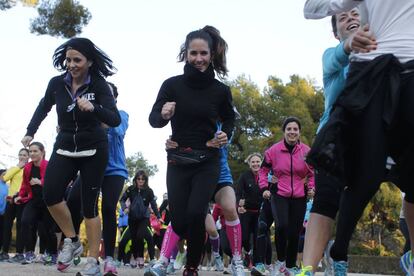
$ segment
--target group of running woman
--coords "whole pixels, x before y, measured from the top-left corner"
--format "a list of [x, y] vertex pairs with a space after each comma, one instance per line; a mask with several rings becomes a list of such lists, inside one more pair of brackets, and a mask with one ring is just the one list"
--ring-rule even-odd
[[[213, 252], [217, 252], [220, 237], [208, 212], [209, 202], [214, 201], [222, 214], [221, 223], [231, 261], [230, 268], [233, 275], [245, 275], [243, 255], [253, 264], [252, 274], [264, 275], [264, 263], [271, 264], [267, 253], [271, 251], [269, 233], [270, 225], [275, 222], [275, 239], [277, 259], [271, 270], [273, 275], [312, 275], [323, 255], [326, 265], [326, 275], [346, 275], [348, 270], [347, 251], [356, 224], [368, 202], [388, 175], [385, 161], [391, 157], [394, 162], [395, 183], [405, 193], [404, 211], [412, 244], [414, 240], [414, 163], [411, 159], [414, 149], [414, 95], [410, 91], [414, 77], [414, 0], [395, 0], [388, 2], [369, 0], [307, 0], [305, 6], [305, 18], [320, 18], [331, 15], [334, 35], [340, 42], [337, 47], [326, 50], [323, 57], [323, 70], [325, 93], [325, 111], [312, 149], [300, 141], [301, 121], [294, 117], [287, 117], [282, 126], [284, 137], [261, 154], [253, 153], [246, 158], [251, 170], [242, 174], [235, 188], [227, 161], [227, 145], [231, 140], [237, 112], [233, 106], [231, 89], [221, 81], [227, 76], [226, 54], [228, 46], [216, 28], [209, 26], [189, 33], [181, 47], [177, 60], [185, 63], [183, 74], [169, 78], [163, 82], [149, 116], [150, 125], [159, 129], [170, 123], [172, 133], [166, 143], [168, 208], [170, 220], [162, 241], [159, 258], [156, 262], [153, 250], [148, 251], [152, 261], [143, 275], [164, 276], [180, 240], [186, 239], [187, 257], [183, 275], [197, 275], [208, 230]], [[21, 150], [19, 164], [22, 184], [17, 196], [8, 203], [7, 210], [9, 221], [21, 211], [18, 229], [24, 233], [17, 242], [20, 251], [26, 249], [25, 260], [33, 259], [35, 222], [42, 221], [47, 242], [47, 252], [56, 258], [57, 270], [65, 272], [84, 251], [79, 235], [79, 223], [84, 220], [88, 245], [87, 262], [77, 275], [101, 275], [99, 259], [101, 236], [104, 244], [104, 275], [117, 275], [114, 257], [116, 230], [116, 207], [128, 175], [125, 165], [123, 138], [128, 125], [128, 115], [116, 107], [117, 88], [104, 79], [116, 72], [111, 59], [87, 38], [73, 38], [57, 48], [53, 56], [53, 64], [62, 74], [51, 79], [45, 93], [34, 113], [22, 142], [29, 150], [31, 161], [26, 164], [28, 150]], [[148, 205], [152, 208], [155, 222], [164, 223], [156, 206], [153, 192], [148, 186], [148, 175], [139, 170], [122, 198], [123, 211], [128, 214], [128, 224], [132, 242], [132, 251], [139, 267], [143, 266], [143, 238], [151, 249], [154, 242], [147, 230], [150, 223]], [[58, 132], [50, 160], [44, 160], [45, 151], [42, 144], [32, 141], [37, 130], [54, 104], [58, 117]], [[303, 263], [299, 268], [296, 258], [308, 200], [313, 197], [313, 205], [307, 223], [303, 254]], [[406, 275], [414, 275], [413, 255], [411, 249], [400, 260]], [[55, 231], [61, 231], [64, 238], [59, 255]], [[335, 217], [337, 221], [335, 241], [328, 244]], [[98, 197], [102, 193], [102, 226], [98, 211]], [[7, 240], [2, 251], [8, 253]], [[221, 259], [215, 254], [218, 264]]]

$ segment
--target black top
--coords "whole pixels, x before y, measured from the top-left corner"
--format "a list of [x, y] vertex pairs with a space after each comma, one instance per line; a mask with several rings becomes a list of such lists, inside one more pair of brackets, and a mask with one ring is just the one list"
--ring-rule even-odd
[[171, 220], [170, 215], [169, 209], [167, 208], [169, 204], [168, 199], [167, 200], [163, 200], [163, 201], [159, 208], [159, 212], [161, 216], [165, 216], [163, 218], [165, 226], [166, 225], [168, 225]]
[[160, 214], [158, 208], [155, 198], [153, 190], [149, 187], [141, 189], [138, 189], [136, 185], [130, 185], [126, 190], [124, 194], [121, 199], [121, 205], [124, 210], [125, 208], [125, 201], [129, 198], [132, 203], [135, 197], [136, 197], [139, 192], [141, 196], [144, 203], [144, 206], [148, 207], [151, 203], [151, 207], [154, 212], [154, 213], [158, 219], [160, 218]]
[[259, 210], [263, 199], [258, 182], [258, 177], [250, 170], [241, 175], [239, 179], [237, 184], [236, 191], [237, 203], [241, 199], [245, 199], [245, 203], [244, 208], [250, 210]]
[[114, 99], [106, 82], [102, 77], [96, 76], [91, 76], [90, 82], [83, 85], [77, 90], [76, 95], [87, 98], [94, 106], [94, 112], [81, 112], [72, 97], [70, 86], [64, 80], [65, 74], [51, 78], [44, 96], [41, 100], [28, 126], [26, 135], [33, 137], [41, 123], [55, 104], [58, 117], [58, 123], [60, 130], [57, 136], [55, 144], [55, 148], [71, 151], [78, 151], [107, 147], [107, 136], [105, 130], [101, 127], [101, 122], [112, 127], [118, 126], [121, 121], [120, 116], [115, 104]]
[[[31, 185], [32, 192], [33, 196], [33, 198], [40, 199], [42, 198], [42, 187], [43, 186], [35, 184], [37, 185]], [[40, 167], [33, 165], [31, 170], [30, 179], [35, 178], [37, 178], [41, 180]]]
[[233, 109], [231, 92], [229, 87], [214, 78], [214, 71], [211, 65], [204, 73], [200, 71], [189, 64], [184, 65], [184, 74], [167, 79], [162, 85], [149, 117], [149, 121], [152, 127], [161, 128], [168, 124], [168, 120], [164, 120], [161, 116], [161, 109], [166, 102], [176, 102], [175, 115], [171, 118], [172, 136], [172, 140], [176, 141], [181, 147], [190, 147], [194, 149], [205, 149], [207, 141], [213, 138], [217, 128], [216, 122], [221, 121], [223, 125], [222, 130], [230, 138], [233, 130], [235, 114]]

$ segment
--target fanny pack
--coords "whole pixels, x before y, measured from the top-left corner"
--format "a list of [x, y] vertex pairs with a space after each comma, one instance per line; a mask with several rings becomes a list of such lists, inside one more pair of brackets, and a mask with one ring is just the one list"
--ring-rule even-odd
[[167, 150], [167, 159], [169, 164], [180, 165], [187, 165], [200, 164], [210, 159], [212, 155], [211, 151], [205, 150], [195, 150], [189, 147], [185, 148], [180, 148]]

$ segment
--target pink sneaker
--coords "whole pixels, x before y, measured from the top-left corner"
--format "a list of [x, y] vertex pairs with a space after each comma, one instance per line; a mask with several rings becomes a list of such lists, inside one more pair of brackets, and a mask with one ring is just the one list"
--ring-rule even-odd
[[109, 257], [106, 257], [104, 264], [104, 276], [117, 276], [118, 274], [116, 267], [116, 265], [112, 257], [108, 256]]

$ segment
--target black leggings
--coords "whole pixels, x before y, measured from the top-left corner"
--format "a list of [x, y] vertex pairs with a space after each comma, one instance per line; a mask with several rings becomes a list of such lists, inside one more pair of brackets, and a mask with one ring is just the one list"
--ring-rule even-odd
[[343, 185], [338, 178], [327, 174], [323, 171], [315, 171], [315, 194], [311, 212], [325, 216], [335, 220], [339, 207], [340, 200], [343, 189]]
[[82, 210], [85, 218], [94, 218], [98, 216], [98, 211], [97, 204], [98, 198], [104, 178], [104, 174], [108, 159], [108, 148], [99, 148], [94, 155], [89, 157], [73, 158], [68, 157], [57, 154], [54, 150], [47, 167], [44, 181], [43, 196], [48, 207], [59, 203], [63, 201], [66, 189], [68, 184], [74, 177], [79, 170], [82, 181], [81, 190], [82, 206]]
[[9, 251], [11, 238], [12, 234], [12, 229], [15, 218], [16, 220], [16, 253], [23, 253], [24, 248], [23, 235], [21, 225], [21, 219], [23, 211], [25, 204], [16, 204], [7, 202], [6, 209], [4, 217], [3, 238], [2, 252], [8, 253]]
[[298, 248], [299, 236], [303, 226], [304, 217], [306, 209], [306, 198], [286, 198], [279, 195], [271, 195], [274, 197], [276, 216], [276, 245], [277, 257], [279, 261], [286, 261], [286, 267], [291, 268], [296, 266], [296, 261]]
[[57, 254], [57, 238], [55, 232], [54, 221], [49, 212], [45, 204], [41, 198], [34, 198], [27, 202], [23, 211], [21, 223], [22, 223], [22, 228], [26, 234], [24, 236], [24, 240], [26, 251], [34, 251], [36, 242], [36, 235], [33, 235], [34, 230], [37, 226], [39, 222], [43, 224], [45, 232], [45, 234], [47, 237], [46, 241], [47, 245], [47, 252], [50, 254]]
[[115, 175], [111, 175], [109, 176], [105, 176], [102, 186], [102, 206], [103, 238], [104, 242], [105, 256], [109, 256], [114, 257], [114, 251], [116, 239], [117, 229], [116, 208], [125, 182], [125, 178], [121, 176]]
[[81, 193], [81, 178], [78, 176], [74, 181], [74, 182], [69, 189], [67, 197], [67, 205], [70, 211], [72, 219], [72, 221], [76, 234], [79, 235], [80, 227], [81, 224], [83, 220], [82, 206]]
[[128, 219], [129, 230], [131, 235], [132, 245], [132, 252], [135, 258], [144, 256], [144, 239], [147, 243], [147, 249], [151, 260], [153, 260], [155, 256], [155, 248], [153, 239], [151, 231], [149, 229], [149, 219], [136, 220]]
[[250, 211], [248, 210], [244, 213], [239, 215], [242, 233], [242, 245], [244, 249], [246, 252], [250, 252], [252, 246], [251, 245], [251, 238], [253, 238], [253, 252], [255, 256], [256, 247], [256, 243], [258, 226], [259, 211]]
[[345, 165], [348, 187], [343, 193], [339, 210], [335, 242], [331, 249], [331, 257], [336, 261], [346, 261], [349, 243], [357, 223], [369, 201], [377, 191], [386, 174], [385, 166], [387, 157], [390, 153], [396, 163], [398, 179], [395, 184], [401, 188], [407, 194], [405, 199], [409, 202], [414, 203], [414, 186], [411, 181], [414, 177], [414, 163], [412, 159], [414, 152], [414, 141], [410, 138], [401, 140], [401, 130], [404, 130], [404, 137], [414, 137], [414, 95], [413, 91], [414, 85], [414, 75], [411, 73], [403, 76], [399, 104], [395, 120], [396, 124], [392, 130], [387, 133], [382, 117], [384, 106], [384, 94], [376, 93], [361, 115], [353, 120], [352, 128], [349, 132], [352, 150], [345, 157]]
[[131, 256], [132, 254], [130, 246], [127, 244], [131, 242], [131, 237], [129, 229], [129, 227], [127, 227], [123, 230], [118, 246], [118, 255], [117, 259], [121, 262], [121, 261], [125, 264], [130, 263]]
[[167, 186], [170, 212], [171, 216], [171, 223], [174, 231], [180, 236], [187, 239], [187, 265], [191, 267], [197, 268], [200, 262], [205, 238], [205, 217], [207, 213], [208, 204], [214, 193], [218, 181], [220, 165], [218, 156], [214, 156], [210, 160], [198, 165], [180, 166], [168, 164], [167, 175]]
[[[255, 263], [262, 263], [271, 264], [272, 254], [271, 242], [270, 235], [270, 229], [275, 219], [276, 214], [274, 198], [273, 196], [271, 199], [265, 199], [262, 204], [259, 215], [258, 222], [258, 228], [256, 244], [255, 258]], [[276, 234], [275, 239], [276, 241]]]
[[[102, 229], [104, 245], [105, 256], [109, 256], [114, 257], [115, 242], [117, 230], [116, 213], [116, 208], [124, 185], [125, 179], [124, 177], [115, 175], [105, 176], [102, 186], [102, 211], [103, 231]], [[68, 195], [67, 204], [71, 212], [74, 227], [77, 234], [79, 234], [80, 225], [82, 221], [81, 202], [81, 181], [80, 177], [77, 177]]]

